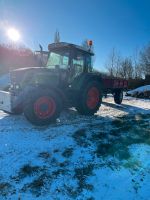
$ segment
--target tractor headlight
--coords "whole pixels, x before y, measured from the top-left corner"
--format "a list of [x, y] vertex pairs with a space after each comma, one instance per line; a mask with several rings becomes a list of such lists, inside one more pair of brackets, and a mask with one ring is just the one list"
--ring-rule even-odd
[[21, 87], [17, 84], [11, 84], [10, 87], [10, 89], [15, 90], [21, 89], [19, 88]]
[[17, 85], [14, 87], [18, 90], [20, 87], [21, 86]]

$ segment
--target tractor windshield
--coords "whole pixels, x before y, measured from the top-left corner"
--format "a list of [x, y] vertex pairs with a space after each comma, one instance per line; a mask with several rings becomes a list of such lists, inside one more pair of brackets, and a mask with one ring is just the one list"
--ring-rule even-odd
[[52, 50], [54, 51], [50, 51], [47, 63], [47, 68], [54, 68], [58, 67], [60, 68], [67, 69], [69, 64], [69, 52], [57, 50]]

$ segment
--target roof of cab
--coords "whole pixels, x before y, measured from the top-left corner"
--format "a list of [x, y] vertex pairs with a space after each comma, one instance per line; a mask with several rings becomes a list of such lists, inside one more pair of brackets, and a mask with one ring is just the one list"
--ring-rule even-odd
[[75, 48], [87, 53], [93, 56], [95, 54], [90, 50], [88, 50], [81, 46], [69, 43], [63, 42], [59, 42], [57, 43], [53, 43], [48, 45], [48, 49], [50, 50], [53, 49], [66, 47]]

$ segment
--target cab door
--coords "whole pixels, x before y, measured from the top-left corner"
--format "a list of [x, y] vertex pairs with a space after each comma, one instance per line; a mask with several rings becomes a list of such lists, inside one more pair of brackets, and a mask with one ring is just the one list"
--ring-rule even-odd
[[85, 70], [85, 54], [81, 51], [77, 50], [73, 50], [72, 52], [71, 61], [70, 76], [71, 83], [75, 78], [76, 78], [82, 74]]

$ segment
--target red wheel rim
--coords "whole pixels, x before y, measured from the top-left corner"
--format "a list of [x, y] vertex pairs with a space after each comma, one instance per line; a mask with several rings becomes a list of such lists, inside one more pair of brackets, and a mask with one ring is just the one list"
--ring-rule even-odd
[[93, 109], [96, 107], [100, 100], [99, 96], [100, 98], [100, 94], [99, 91], [96, 87], [92, 87], [92, 89], [91, 87], [87, 94], [87, 104], [88, 108]]
[[38, 99], [37, 100], [34, 105], [34, 110], [35, 114], [39, 117], [37, 118], [45, 119], [50, 117], [53, 116], [54, 112], [55, 113], [56, 108], [56, 104], [53, 98], [49, 97], [51, 98], [47, 97], [41, 97]]

